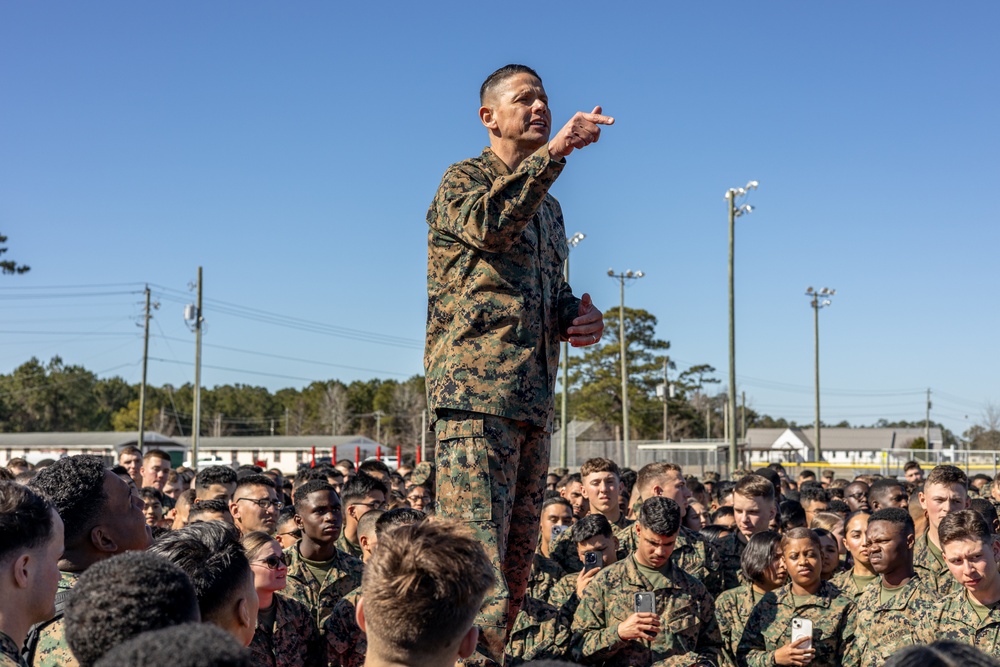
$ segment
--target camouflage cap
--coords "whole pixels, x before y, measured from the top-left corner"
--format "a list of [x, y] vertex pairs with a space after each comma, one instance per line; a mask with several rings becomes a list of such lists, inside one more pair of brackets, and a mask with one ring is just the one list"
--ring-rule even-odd
[[410, 483], [414, 485], [424, 486], [433, 484], [434, 481], [435, 471], [433, 464], [429, 462], [422, 462], [416, 465], [410, 474], [409, 479]]

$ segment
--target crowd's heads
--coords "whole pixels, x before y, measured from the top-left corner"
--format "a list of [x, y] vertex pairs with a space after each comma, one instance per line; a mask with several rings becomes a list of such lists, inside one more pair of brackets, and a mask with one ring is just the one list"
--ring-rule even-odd
[[1000, 534], [1000, 522], [995, 506], [988, 500], [984, 498], [975, 498], [970, 500], [970, 509], [977, 511], [982, 515], [991, 529], [994, 536]]
[[171, 460], [169, 454], [159, 449], [153, 449], [146, 452], [143, 457], [142, 466], [140, 470], [142, 481], [141, 487], [150, 486], [162, 491], [166, 483], [171, 467]]
[[769, 529], [770, 523], [777, 513], [777, 505], [775, 501], [775, 490], [773, 484], [767, 479], [757, 474], [747, 474], [741, 478], [733, 490], [733, 505], [737, 529], [745, 539], [756, 533]]
[[214, 625], [201, 623], [186, 623], [143, 633], [108, 651], [93, 667], [251, 667], [250, 653], [234, 641], [231, 636]]
[[607, 515], [613, 515], [620, 510], [620, 488], [621, 470], [615, 462], [606, 458], [592, 458], [584, 462], [580, 472], [583, 485], [583, 492], [590, 506], [590, 511]]
[[676, 502], [682, 511], [686, 510], [688, 503], [692, 496], [681, 467], [673, 463], [661, 462], [655, 462], [646, 465], [639, 470], [635, 487], [643, 499], [655, 496], [662, 496], [670, 498]]
[[367, 459], [360, 464], [357, 469], [357, 473], [364, 473], [376, 478], [388, 487], [390, 479], [391, 471], [387, 464], [380, 460], [376, 459]]
[[376, 524], [383, 514], [385, 514], [385, 510], [377, 509], [379, 510], [371, 510], [365, 513], [358, 522], [357, 533], [358, 541], [362, 551], [363, 560], [366, 561], [369, 559], [377, 541], [376, 528]]
[[91, 667], [106, 653], [123, 642], [144, 632], [201, 619], [196, 595], [191, 581], [181, 568], [152, 553], [132, 552], [106, 559], [87, 569], [79, 578], [65, 607], [65, 632], [67, 643], [82, 667]]
[[903, 484], [896, 480], [887, 478], [883, 478], [874, 481], [869, 488], [867, 498], [872, 512], [891, 507], [896, 507], [907, 510], [909, 499]]
[[778, 533], [768, 530], [754, 535], [749, 539], [741, 557], [741, 568], [744, 576], [750, 581], [760, 585], [766, 585], [769, 590], [785, 581], [785, 570], [781, 554], [781, 537]]
[[244, 645], [250, 644], [256, 624], [258, 604], [252, 572], [238, 533], [233, 527], [221, 522], [212, 521], [193, 524], [179, 530], [168, 533], [158, 540], [150, 550], [178, 565], [188, 574], [196, 591], [203, 621], [214, 623], [231, 633]]
[[360, 472], [345, 484], [341, 494], [341, 499], [345, 509], [348, 520], [356, 522], [366, 512], [371, 509], [384, 509], [388, 492], [388, 486], [381, 480], [366, 473]]
[[187, 525], [190, 525], [202, 522], [217, 521], [233, 525], [234, 521], [230, 511], [230, 507], [224, 500], [218, 499], [213, 500], [195, 500], [188, 512], [188, 520]]
[[443, 521], [421, 521], [410, 525], [399, 526], [380, 535], [378, 547], [365, 567], [362, 586], [365, 594], [358, 605], [358, 620], [367, 636], [369, 654], [380, 661], [410, 664], [468, 657], [474, 649], [478, 633], [471, 626], [485, 595], [494, 584], [494, 570], [483, 548], [475, 538], [457, 525]]
[[907, 482], [918, 484], [923, 481], [923, 471], [919, 463], [916, 461], [911, 460], [904, 464], [904, 477]]
[[967, 493], [968, 479], [965, 473], [957, 467], [948, 465], [941, 465], [934, 468], [927, 477], [922, 490], [918, 495], [920, 505], [925, 512], [931, 529], [936, 530], [942, 519], [948, 514], [967, 508], [969, 499]]
[[879, 574], [891, 573], [901, 571], [907, 574], [912, 571], [913, 552], [915, 541], [913, 520], [907, 511], [896, 507], [890, 507], [875, 512], [869, 517], [866, 532], [866, 547], [867, 557], [873, 570]]
[[215, 499], [223, 500], [228, 503], [233, 499], [237, 484], [237, 473], [230, 466], [208, 466], [199, 471], [195, 478], [195, 489], [198, 499], [202, 500]]
[[589, 513], [589, 503], [583, 491], [583, 483], [580, 473], [572, 473], [563, 477], [557, 485], [557, 490], [561, 497], [569, 501], [572, 507], [574, 516], [578, 519], [581, 518]]
[[940, 640], [928, 645], [917, 645], [904, 648], [896, 652], [884, 663], [884, 667], [1000, 667], [1000, 663], [991, 657], [968, 644], [947, 640]]
[[31, 481], [29, 486], [50, 500], [64, 522], [65, 550], [81, 565], [88, 565], [95, 560], [125, 551], [145, 549], [151, 543], [151, 533], [145, 523], [142, 498], [133, 494], [128, 484], [108, 469], [100, 457], [88, 455], [78, 455], [61, 459], [41, 470]]
[[[315, 544], [322, 545], [333, 544], [340, 536], [343, 528], [344, 514], [343, 503], [331, 484], [321, 480], [311, 480], [297, 489], [294, 495], [295, 517], [296, 525], [301, 529], [303, 538]], [[355, 480], [364, 478], [382, 484], [365, 474], [360, 474]]]
[[605, 516], [600, 514], [591, 514], [582, 519], [573, 527], [572, 538], [576, 545], [578, 556], [583, 563], [586, 552], [594, 552], [599, 554], [602, 567], [613, 564], [617, 559], [617, 551], [619, 543], [612, 526]]
[[235, 525], [244, 533], [260, 529], [273, 535], [276, 529], [278, 516], [283, 505], [278, 496], [275, 484], [269, 477], [258, 473], [251, 473], [238, 479], [232, 500], [229, 506]]
[[805, 484], [800, 487], [799, 494], [799, 501], [806, 513], [807, 523], [811, 523], [814, 514], [818, 512], [827, 510], [830, 499], [828, 491], [819, 485]]

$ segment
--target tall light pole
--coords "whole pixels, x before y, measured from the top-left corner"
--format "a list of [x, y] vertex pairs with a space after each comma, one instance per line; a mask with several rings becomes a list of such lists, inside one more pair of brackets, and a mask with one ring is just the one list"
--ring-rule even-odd
[[726, 407], [729, 427], [728, 431], [729, 441], [729, 464], [730, 474], [737, 469], [738, 462], [737, 433], [735, 428], [736, 420], [736, 382], [735, 359], [735, 319], [734, 276], [734, 256], [735, 222], [736, 218], [752, 212], [754, 208], [747, 203], [737, 204], [747, 196], [749, 191], [757, 189], [759, 181], [749, 181], [745, 187], [728, 189], [724, 196], [728, 204], [729, 239], [728, 252], [728, 336], [729, 358], [729, 376], [728, 399]]
[[[560, 453], [560, 467], [567, 468], [568, 432], [567, 426], [568, 400], [568, 366], [569, 344], [565, 340], [562, 344], [562, 387], [561, 410]], [[578, 232], [566, 240], [570, 249], [575, 248], [586, 236], [582, 232]], [[569, 254], [564, 262], [564, 279], [567, 284], [569, 283]]]
[[201, 343], [203, 322], [202, 297], [203, 288], [202, 277], [202, 267], [198, 266], [197, 286], [197, 305], [188, 304], [185, 309], [185, 321], [192, 326], [196, 336], [194, 392], [193, 404], [192, 445], [190, 457], [193, 468], [198, 471], [198, 464], [200, 437], [201, 403], [200, 397], [201, 369]]
[[626, 280], [636, 280], [645, 276], [643, 271], [635, 271], [629, 270], [622, 273], [616, 274], [613, 269], [608, 269], [608, 276], [618, 280], [620, 284], [620, 296], [619, 329], [622, 387], [623, 443], [623, 461], [624, 467], [630, 467], [629, 436], [629, 421], [628, 382], [625, 329], [624, 324], [624, 289]]
[[817, 465], [821, 460], [820, 395], [819, 334], [819, 321], [818, 316], [819, 310], [832, 304], [830, 298], [836, 294], [836, 290], [824, 287], [818, 291], [809, 286], [804, 294], [810, 298], [810, 305], [814, 311], [815, 368], [815, 425], [814, 448], [814, 458]]

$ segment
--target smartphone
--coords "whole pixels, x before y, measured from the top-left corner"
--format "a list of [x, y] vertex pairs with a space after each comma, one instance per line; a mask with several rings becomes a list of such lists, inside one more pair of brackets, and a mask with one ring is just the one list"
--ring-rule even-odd
[[656, 613], [655, 594], [651, 592], [640, 592], [634, 594], [634, 611], [638, 613]]
[[568, 529], [568, 526], [562, 525], [554, 525], [551, 530], [550, 539], [553, 541], [564, 532]]
[[588, 551], [584, 553], [583, 566], [583, 572], [587, 572], [594, 569], [601, 569], [603, 558], [601, 553], [594, 551]]
[[804, 649], [808, 649], [812, 647], [812, 638], [813, 630], [811, 620], [796, 617], [791, 620], [791, 642], [794, 643], [799, 639], [808, 636], [809, 640], [801, 644], [796, 648]]

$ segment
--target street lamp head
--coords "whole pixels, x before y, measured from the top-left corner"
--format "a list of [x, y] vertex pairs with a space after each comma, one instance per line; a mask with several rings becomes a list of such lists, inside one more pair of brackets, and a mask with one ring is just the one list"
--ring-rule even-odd
[[758, 188], [759, 182], [755, 180], [750, 180], [746, 186], [746, 190], [753, 190]]
[[836, 290], [835, 289], [831, 289], [829, 292], [830, 295], [832, 296], [836, 294]]
[[644, 277], [644, 272], [640, 270], [641, 271], [637, 271], [635, 275], [636, 278], [640, 278]]
[[813, 294], [814, 290], [811, 286], [807, 288], [806, 293], [808, 295], [809, 295]]
[[822, 304], [824, 307], [829, 306], [830, 306], [832, 302], [828, 299], [826, 300], [824, 300]]
[[585, 234], [578, 232], [571, 237], [567, 240], [569, 245], [572, 247], [576, 247], [580, 242], [586, 238]]
[[631, 270], [627, 270], [624, 275], [625, 275], [626, 278], [632, 278], [633, 276], [633, 271]]
[[613, 268], [609, 268], [607, 274], [610, 277], [614, 277], [614, 272]]

